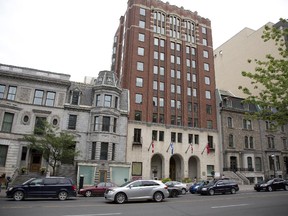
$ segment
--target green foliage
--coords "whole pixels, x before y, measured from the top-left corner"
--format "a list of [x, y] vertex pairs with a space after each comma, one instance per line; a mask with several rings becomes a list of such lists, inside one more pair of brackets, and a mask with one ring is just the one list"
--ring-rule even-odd
[[[251, 83], [254, 87], [254, 89], [258, 89], [262, 85], [264, 88], [259, 95], [253, 95], [249, 88], [241, 86], [238, 87], [248, 96], [243, 103], [259, 105], [260, 111], [249, 115], [249, 117], [256, 119], [267, 120], [265, 121], [274, 122], [277, 126], [287, 124], [288, 120], [288, 45], [288, 35], [287, 20], [283, 19], [279, 19], [287, 28], [279, 28], [266, 26], [262, 36], [262, 38], [265, 42], [270, 40], [274, 40], [279, 52], [281, 58], [277, 59], [270, 54], [267, 54], [265, 61], [255, 59], [256, 67], [254, 72], [243, 71], [242, 75], [251, 79]], [[248, 63], [254, 62], [252, 60], [248, 60]]]
[[181, 181], [184, 183], [191, 183], [192, 181], [192, 179], [190, 178], [185, 178]]
[[74, 136], [70, 134], [61, 132], [57, 132], [57, 128], [54, 128], [45, 121], [44, 128], [41, 128], [41, 135], [27, 135], [24, 136], [23, 140], [29, 143], [29, 147], [38, 151], [41, 152], [43, 157], [51, 167], [52, 167], [53, 171], [52, 175], [55, 175], [56, 168], [60, 163], [62, 161], [73, 160], [75, 156], [79, 155], [80, 151], [75, 151], [74, 145], [75, 146]]
[[162, 181], [164, 184], [169, 181], [171, 181], [171, 179], [169, 178], [163, 178]]

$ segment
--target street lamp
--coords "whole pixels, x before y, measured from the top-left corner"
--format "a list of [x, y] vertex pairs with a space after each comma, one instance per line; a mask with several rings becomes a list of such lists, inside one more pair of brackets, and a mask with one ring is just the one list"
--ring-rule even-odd
[[271, 156], [271, 157], [273, 160], [274, 176], [275, 179], [276, 177], [276, 165], [275, 161], [276, 163], [276, 158], [274, 154], [272, 155]]

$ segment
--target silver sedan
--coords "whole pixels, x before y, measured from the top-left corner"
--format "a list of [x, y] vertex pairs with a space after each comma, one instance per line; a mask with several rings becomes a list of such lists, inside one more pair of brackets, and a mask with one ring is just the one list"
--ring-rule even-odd
[[156, 180], [136, 180], [134, 181], [130, 181], [125, 183], [119, 187], [113, 187], [106, 190], [104, 196], [107, 201], [112, 201], [116, 203], [121, 204], [128, 201], [143, 200], [153, 200], [157, 202], [161, 202], [162, 201], [166, 198], [170, 196], [169, 195], [168, 187], [160, 181]]

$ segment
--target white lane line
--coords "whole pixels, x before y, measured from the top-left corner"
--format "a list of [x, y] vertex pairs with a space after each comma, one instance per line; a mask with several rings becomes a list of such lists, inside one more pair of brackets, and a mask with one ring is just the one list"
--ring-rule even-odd
[[123, 213], [101, 213], [99, 214], [88, 214], [74, 215], [61, 215], [64, 216], [105, 216], [116, 215], [120, 215]]
[[226, 208], [233, 207], [242, 206], [246, 206], [250, 204], [238, 204], [237, 205], [233, 205], [219, 206], [215, 206], [210, 208]]

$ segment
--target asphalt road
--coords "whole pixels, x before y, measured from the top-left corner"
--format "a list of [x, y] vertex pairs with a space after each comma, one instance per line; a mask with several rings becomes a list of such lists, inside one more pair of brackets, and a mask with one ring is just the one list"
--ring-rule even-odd
[[10, 199], [4, 198], [0, 198], [0, 215], [3, 216], [86, 216], [113, 216], [117, 215], [124, 216], [153, 216], [157, 215], [162, 216], [216, 216], [265, 216], [288, 216], [288, 191], [263, 192], [245, 191], [234, 194], [207, 196], [195, 195], [188, 193], [177, 198], [169, 198], [159, 204], [151, 201], [143, 202], [136, 202], [121, 204], [117, 204], [106, 202], [103, 197], [93, 197], [87, 198], [83, 197], [79, 197], [64, 201], [59, 201], [56, 199], [31, 199], [17, 202]]

